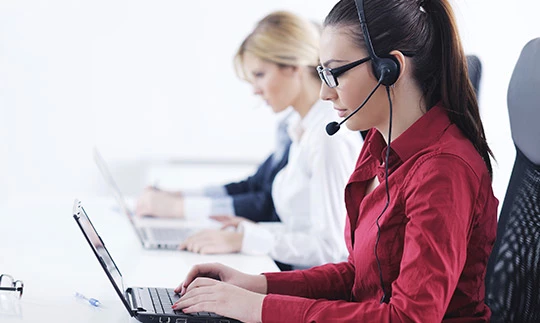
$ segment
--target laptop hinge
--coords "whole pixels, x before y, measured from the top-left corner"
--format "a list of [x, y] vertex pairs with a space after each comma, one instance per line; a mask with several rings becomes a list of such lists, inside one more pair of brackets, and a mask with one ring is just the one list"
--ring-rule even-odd
[[141, 305], [140, 297], [137, 292], [130, 287], [126, 291], [126, 296], [133, 312], [136, 314], [140, 312], [146, 312], [147, 310], [143, 307]]

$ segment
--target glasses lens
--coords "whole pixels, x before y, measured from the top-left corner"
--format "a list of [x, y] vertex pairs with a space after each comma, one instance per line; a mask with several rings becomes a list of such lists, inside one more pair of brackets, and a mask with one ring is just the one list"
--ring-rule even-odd
[[23, 288], [24, 286], [23, 282], [19, 280], [15, 281], [14, 280], [12, 276], [4, 274], [0, 275], [0, 287], [3, 288], [3, 292], [7, 293], [11, 293], [16, 292], [19, 297], [22, 297]]
[[334, 76], [331, 72], [330, 70], [324, 70], [323, 73], [324, 73], [325, 83], [331, 88], [333, 88], [337, 86], [337, 82]]
[[324, 75], [322, 66], [317, 66], [317, 71], [320, 78], [322, 82], [326, 83], [326, 81]]
[[11, 275], [2, 274], [1, 276], [0, 274], [0, 287], [6, 288], [10, 288], [14, 287], [13, 284], [14, 282], [13, 277], [9, 276]]

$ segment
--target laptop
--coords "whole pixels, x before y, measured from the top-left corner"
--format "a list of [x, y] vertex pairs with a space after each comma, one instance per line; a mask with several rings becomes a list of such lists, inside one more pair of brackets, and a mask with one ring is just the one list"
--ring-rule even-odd
[[186, 314], [181, 311], [173, 310], [172, 305], [181, 297], [172, 290], [174, 289], [147, 287], [130, 287], [125, 289], [123, 281], [123, 277], [107, 249], [104, 242], [95, 229], [80, 201], [76, 200], [73, 209], [73, 216], [99, 262], [128, 312], [131, 316], [142, 322], [183, 323], [230, 323], [239, 321], [208, 312], [200, 312], [192, 314]]
[[113, 178], [111, 173], [104, 159], [95, 147], [93, 153], [94, 160], [105, 181], [109, 186], [117, 202], [123, 213], [127, 216], [130, 223], [138, 237], [143, 247], [147, 249], [172, 249], [176, 250], [186, 238], [195, 232], [196, 228], [190, 227], [175, 226], [153, 223], [135, 221], [135, 214], [128, 205], [116, 182]]

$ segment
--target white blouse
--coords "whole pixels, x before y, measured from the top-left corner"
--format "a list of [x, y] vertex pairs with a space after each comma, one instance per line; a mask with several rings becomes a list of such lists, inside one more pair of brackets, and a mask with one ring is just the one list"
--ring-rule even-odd
[[331, 262], [339, 262], [346, 259], [347, 252], [344, 240], [344, 231], [346, 216], [344, 197], [344, 190], [349, 177], [352, 173], [362, 145], [362, 139], [359, 132], [349, 130], [344, 127], [333, 136], [328, 136], [325, 130], [326, 124], [336, 119], [337, 115], [328, 102], [318, 101], [303, 119], [298, 116], [289, 123], [289, 134], [292, 140], [288, 165], [278, 173], [273, 183], [272, 194], [275, 207], [281, 221], [277, 223], [242, 223], [240, 228], [244, 233], [242, 252], [253, 254], [268, 254], [275, 260], [298, 267], [310, 267]]

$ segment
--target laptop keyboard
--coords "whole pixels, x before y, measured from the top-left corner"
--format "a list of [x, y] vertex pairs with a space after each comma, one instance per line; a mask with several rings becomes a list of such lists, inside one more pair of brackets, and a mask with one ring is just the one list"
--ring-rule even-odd
[[182, 241], [187, 238], [192, 229], [185, 228], [178, 228], [156, 227], [151, 227], [150, 229], [155, 240], [162, 241]]
[[153, 303], [155, 312], [159, 314], [179, 314], [195, 316], [200, 317], [221, 317], [215, 313], [205, 312], [200, 312], [189, 314], [184, 313], [181, 311], [172, 309], [172, 305], [181, 297], [177, 294], [175, 294], [173, 289], [159, 288], [148, 288], [149, 293], [151, 299]]

